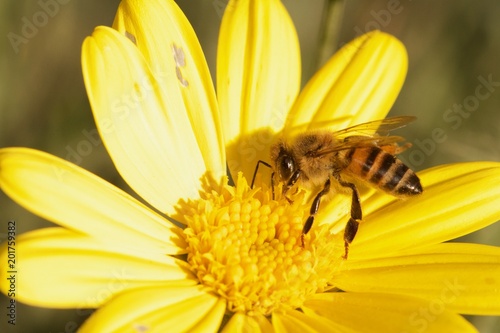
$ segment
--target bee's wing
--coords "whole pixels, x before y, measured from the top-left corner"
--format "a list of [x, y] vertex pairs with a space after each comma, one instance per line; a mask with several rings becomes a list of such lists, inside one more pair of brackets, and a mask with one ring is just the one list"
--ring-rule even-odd
[[400, 136], [349, 136], [344, 141], [340, 141], [333, 146], [328, 146], [320, 149], [316, 151], [316, 155], [320, 156], [323, 155], [343, 150], [354, 148], [372, 147], [375, 146], [379, 147], [384, 148], [384, 146], [392, 146], [398, 149], [389, 149], [399, 153], [412, 145], [408, 143], [405, 145], [400, 147], [395, 144], [406, 140]]
[[393, 150], [399, 153], [410, 146], [412, 145], [410, 144], [400, 147], [395, 144], [406, 140], [400, 136], [390, 136], [387, 134], [391, 131], [405, 126], [416, 119], [416, 117], [410, 116], [398, 116], [356, 125], [333, 133], [334, 137], [339, 140], [334, 146], [325, 147], [317, 151], [318, 156], [347, 149], [375, 146], [381, 147], [386, 146], [395, 146], [399, 148]]
[[417, 119], [413, 116], [399, 116], [397, 117], [393, 117], [380, 120], [373, 121], [352, 126], [351, 127], [334, 132], [333, 135], [337, 138], [344, 138], [350, 136], [362, 136], [375, 137], [388, 135], [390, 131], [406, 126], [407, 124]]

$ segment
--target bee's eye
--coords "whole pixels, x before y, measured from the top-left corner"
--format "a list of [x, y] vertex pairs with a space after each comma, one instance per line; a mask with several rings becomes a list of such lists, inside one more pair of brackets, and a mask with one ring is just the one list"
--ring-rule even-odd
[[295, 164], [293, 158], [290, 156], [287, 155], [283, 156], [280, 162], [279, 168], [280, 168], [279, 172], [281, 179], [286, 180], [288, 180], [291, 176], [295, 170]]

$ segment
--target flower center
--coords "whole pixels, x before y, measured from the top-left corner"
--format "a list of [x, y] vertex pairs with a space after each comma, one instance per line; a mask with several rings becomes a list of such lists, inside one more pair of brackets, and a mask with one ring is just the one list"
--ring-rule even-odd
[[304, 248], [301, 243], [301, 231], [310, 207], [302, 204], [303, 193], [294, 195], [292, 204], [284, 198], [272, 199], [271, 191], [267, 187], [250, 189], [245, 179], [240, 174], [235, 188], [224, 184], [220, 191], [206, 194], [206, 198], [190, 203], [189, 214], [184, 210], [188, 226], [184, 231], [188, 245], [188, 262], [196, 273], [200, 282], [222, 297], [227, 298], [228, 311], [267, 315], [283, 306], [294, 308], [300, 307], [308, 295], [325, 290], [336, 266], [335, 261], [341, 261], [343, 243], [336, 236], [331, 234], [328, 225], [314, 226], [306, 238]]

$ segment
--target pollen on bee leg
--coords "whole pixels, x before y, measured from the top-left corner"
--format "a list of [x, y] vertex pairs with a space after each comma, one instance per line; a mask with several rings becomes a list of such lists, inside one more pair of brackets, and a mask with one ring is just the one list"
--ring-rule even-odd
[[341, 242], [331, 241], [328, 224], [316, 225], [308, 235], [308, 245], [305, 249], [300, 245], [304, 218], [309, 215], [309, 206], [303, 203], [303, 192], [294, 196], [294, 204], [290, 204], [285, 198], [272, 199], [271, 188], [265, 185], [251, 189], [243, 176], [239, 173], [235, 187], [225, 184], [204, 193], [201, 200], [192, 202], [183, 210], [186, 215], [187, 226], [184, 233], [187, 244], [187, 260], [200, 282], [213, 292], [227, 299], [228, 311], [252, 314], [268, 315], [281, 307], [294, 308], [300, 307], [307, 296], [317, 291], [325, 289], [335, 267], [335, 261], [339, 262], [343, 247]]

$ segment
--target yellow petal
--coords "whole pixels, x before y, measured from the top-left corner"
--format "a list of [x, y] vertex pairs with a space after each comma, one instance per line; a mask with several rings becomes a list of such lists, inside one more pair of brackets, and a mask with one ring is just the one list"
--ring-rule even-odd
[[258, 159], [267, 160], [270, 146], [274, 139], [274, 133], [282, 128], [289, 109], [297, 94], [300, 83], [300, 53], [298, 39], [292, 22], [285, 8], [279, 0], [239, 1], [232, 0], [228, 4], [222, 22], [219, 39], [217, 61], [217, 91], [226, 143], [228, 164], [233, 176], [241, 170], [248, 179], [251, 175]]
[[[201, 151], [206, 168], [215, 173], [216, 178], [226, 173], [224, 140], [223, 139], [219, 111], [212, 79], [201, 47], [194, 31], [188, 20], [174, 1], [168, 0], [132, 0], [121, 2], [116, 15], [113, 27], [126, 36], [132, 37], [137, 47], [154, 73], [160, 74], [161, 79], [159, 83], [163, 93], [173, 106], [166, 111], [186, 114], [189, 118], [189, 122]], [[167, 146], [162, 149], [172, 149]]]
[[376, 292], [372, 293], [344, 293], [335, 292], [329, 293], [316, 294], [304, 303], [303, 310], [306, 315], [319, 315], [332, 321], [342, 326], [339, 332], [350, 332], [354, 333], [369, 332], [399, 333], [404, 332], [412, 333], [423, 332], [458, 332], [462, 333], [471, 332], [477, 332], [475, 328], [462, 317], [446, 309], [433, 312], [432, 303], [426, 300], [410, 297]]
[[127, 247], [142, 251], [158, 252], [172, 254], [184, 253], [186, 244], [180, 234], [180, 229], [124, 192], [96, 176], [77, 166], [49, 154], [28, 148], [0, 148], [0, 188], [15, 201], [30, 211], [48, 220], [68, 228], [122, 247], [126, 243]]
[[[191, 324], [189, 328], [189, 332], [197, 333], [214, 332], [218, 332], [224, 315], [226, 311], [226, 299], [218, 297], [216, 303], [202, 316], [198, 313], [196, 314], [195, 318], [199, 318], [195, 324]], [[181, 311], [188, 316], [194, 311], [199, 312], [200, 306], [193, 309], [193, 306], [189, 304], [186, 304], [184, 309], [180, 308], [175, 310]], [[212, 295], [208, 295], [204, 298], [212, 300], [217, 296]], [[188, 320], [192, 322], [192, 317], [187, 317], [186, 323]], [[187, 330], [183, 327], [178, 330], [181, 331]], [[164, 328], [163, 332], [166, 330]]]
[[500, 216], [500, 163], [490, 162], [473, 162], [440, 166], [419, 173], [424, 191], [421, 195], [403, 200], [396, 199], [384, 194], [379, 194], [365, 205], [369, 207], [350, 250], [350, 259], [386, 256], [392, 252], [443, 242], [473, 232], [499, 220]]
[[385, 118], [393, 104], [403, 84], [407, 70], [407, 53], [402, 43], [393, 36], [377, 31], [373, 31], [359, 37], [341, 48], [309, 82], [299, 96], [288, 116], [284, 135], [293, 135], [300, 131], [324, 127], [330, 127], [334, 129], [340, 129], [364, 122]]
[[425, 306], [434, 311], [441, 311], [445, 309], [464, 314], [493, 315], [500, 315], [500, 248], [476, 244], [452, 243], [442, 243], [419, 250], [406, 251], [399, 256], [384, 258], [355, 261], [351, 260], [345, 261], [338, 274], [333, 280], [336, 287], [347, 291], [370, 292], [385, 292], [394, 294], [409, 295], [425, 299], [429, 303]]
[[233, 315], [228, 322], [224, 327], [221, 333], [262, 333], [273, 332], [273, 328], [270, 321], [262, 315], [250, 316], [243, 313], [238, 312]]
[[[8, 295], [9, 282], [7, 278], [15, 274], [16, 286], [16, 300], [38, 306], [62, 308], [92, 308], [100, 306], [115, 295], [127, 290], [154, 284], [172, 284], [176, 286], [194, 285], [196, 281], [186, 267], [185, 262], [160, 253], [145, 253], [137, 250], [133, 251], [127, 248], [127, 244], [123, 244], [123, 250], [116, 249], [105, 242], [61, 228], [47, 228], [26, 233], [18, 237], [15, 248], [18, 260], [15, 264], [16, 273], [10, 273], [12, 269], [3, 264], [0, 273], [0, 289]], [[7, 243], [3, 243], [0, 253], [1, 262], [7, 263], [8, 253]]]
[[314, 317], [310, 316], [296, 310], [291, 310], [282, 313], [278, 312], [274, 313], [272, 317], [272, 322], [276, 332], [294, 332], [298, 333], [305, 332], [337, 332], [335, 323], [332, 322], [324, 318], [318, 316]]
[[91, 316], [80, 328], [79, 332], [118, 332], [122, 333], [153, 332], [216, 332], [221, 322], [225, 309], [225, 301], [204, 291], [198, 286], [179, 287], [159, 286], [153, 286], [123, 293], [117, 296]]
[[[138, 49], [130, 40], [111, 28], [99, 27], [84, 41], [82, 53], [82, 63], [85, 82], [96, 122], [104, 143], [120, 174], [136, 192], [160, 211], [173, 213], [173, 207], [180, 198], [198, 198], [201, 187], [200, 179], [209, 171], [215, 171], [214, 176], [219, 177], [223, 168], [220, 163], [217, 171], [205, 160], [187, 114], [182, 104], [175, 97], [173, 92], [167, 97], [161, 82], [166, 82], [167, 77], [159, 77], [159, 73], [152, 73]], [[217, 154], [217, 147], [213, 146], [213, 153]]]

